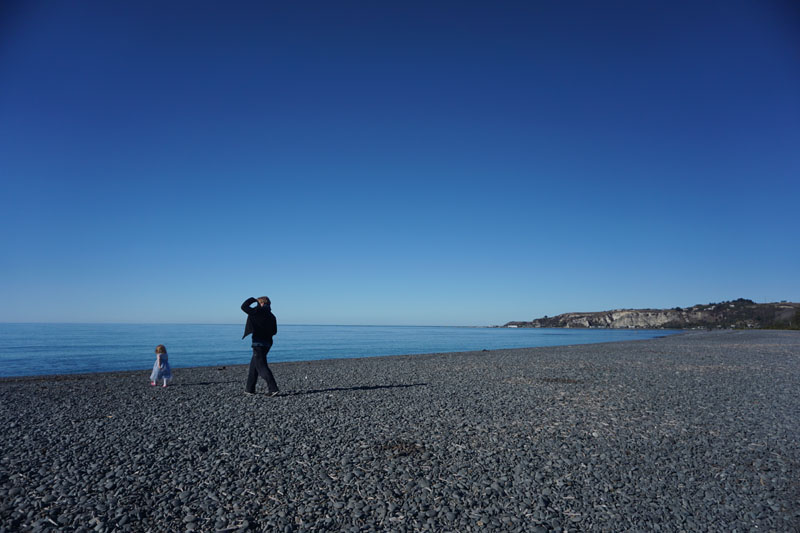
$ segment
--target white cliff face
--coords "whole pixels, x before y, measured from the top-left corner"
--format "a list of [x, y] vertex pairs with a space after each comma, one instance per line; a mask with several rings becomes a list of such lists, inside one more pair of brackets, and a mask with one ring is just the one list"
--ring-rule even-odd
[[670, 312], [640, 312], [624, 311], [622, 312], [612, 313], [612, 321], [609, 327], [622, 328], [638, 328], [661, 327], [679, 318], [678, 313]]
[[707, 313], [701, 312], [666, 310], [615, 310], [606, 312], [588, 313], [567, 313], [546, 321], [548, 319], [536, 319], [531, 324], [536, 327], [591, 328], [589, 327], [606, 328], [658, 328], [670, 324], [687, 324], [704, 321], [715, 321], [713, 317]]

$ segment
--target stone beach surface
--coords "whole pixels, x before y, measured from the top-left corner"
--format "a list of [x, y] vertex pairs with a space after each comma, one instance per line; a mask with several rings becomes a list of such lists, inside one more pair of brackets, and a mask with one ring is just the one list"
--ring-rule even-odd
[[644, 341], [587, 345], [271, 364], [282, 391], [280, 396], [244, 395], [245, 366], [174, 369], [174, 384], [165, 389], [148, 385], [149, 371], [0, 379], [0, 531], [197, 532], [276, 531], [800, 531], [800, 333], [788, 331], [693, 332]]

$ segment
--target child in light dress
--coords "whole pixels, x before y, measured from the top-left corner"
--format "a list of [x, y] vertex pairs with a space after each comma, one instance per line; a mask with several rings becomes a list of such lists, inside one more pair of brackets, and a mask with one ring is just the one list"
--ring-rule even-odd
[[151, 386], [155, 386], [160, 379], [163, 380], [163, 387], [167, 387], [168, 381], [172, 379], [171, 370], [168, 359], [167, 351], [165, 345], [158, 345], [155, 350], [156, 356], [156, 360], [154, 364], [152, 372], [150, 376]]

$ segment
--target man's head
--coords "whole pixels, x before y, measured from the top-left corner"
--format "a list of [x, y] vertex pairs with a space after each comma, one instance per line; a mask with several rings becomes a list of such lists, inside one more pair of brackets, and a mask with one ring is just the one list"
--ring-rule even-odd
[[271, 302], [269, 298], [265, 296], [261, 296], [263, 297], [258, 297], [257, 300], [260, 306], [270, 306]]

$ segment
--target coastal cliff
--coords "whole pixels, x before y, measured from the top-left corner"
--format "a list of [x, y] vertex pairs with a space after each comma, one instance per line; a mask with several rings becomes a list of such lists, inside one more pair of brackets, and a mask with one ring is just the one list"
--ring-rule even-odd
[[662, 328], [688, 329], [693, 328], [784, 328], [800, 329], [800, 303], [785, 302], [757, 304], [751, 300], [741, 299], [737, 300], [693, 306], [688, 308], [656, 309], [624, 309], [596, 312], [582, 312], [567, 313], [552, 317], [537, 318], [529, 322], [509, 322], [502, 327], [553, 328], [641, 328], [645, 329]]

